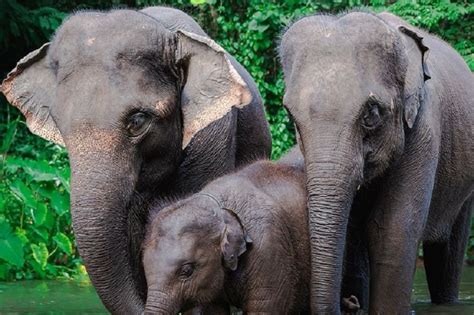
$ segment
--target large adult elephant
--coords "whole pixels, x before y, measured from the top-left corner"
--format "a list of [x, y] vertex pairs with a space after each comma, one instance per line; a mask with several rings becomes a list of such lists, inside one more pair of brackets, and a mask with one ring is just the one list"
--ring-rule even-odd
[[69, 17], [58, 30], [52, 41], [23, 58], [3, 82], [2, 89], [9, 102], [21, 110], [31, 132], [68, 148], [72, 172], [71, 211], [77, 244], [92, 281], [105, 305], [112, 313], [133, 314], [142, 312], [146, 295], [146, 285], [141, 264], [140, 249], [146, 213], [139, 210], [152, 197], [164, 197], [196, 191], [212, 179], [256, 158], [269, 157], [271, 140], [260, 97], [254, 82], [246, 70], [209, 37], [192, 18], [180, 11], [171, 8], [153, 7], [141, 11], [117, 10], [106, 12], [80, 12]]
[[[350, 273], [358, 276], [359, 285], [347, 285], [357, 289], [356, 295], [364, 295], [368, 274], [361, 268], [365, 265], [364, 253], [368, 251], [370, 278], [369, 311], [374, 314], [401, 314], [410, 312], [410, 298], [418, 244], [423, 241], [426, 271], [432, 303], [456, 302], [465, 247], [470, 227], [470, 217], [473, 206], [474, 168], [474, 82], [472, 74], [461, 57], [447, 44], [440, 39], [413, 27], [390, 13], [375, 14], [360, 12], [351, 12], [340, 16], [320, 15], [306, 17], [294, 23], [283, 35], [280, 50], [286, 85], [284, 103], [296, 122], [306, 163], [312, 267], [311, 284], [312, 311], [316, 314], [339, 314], [341, 283], [346, 236], [350, 247], [357, 243], [358, 248], [347, 248]], [[349, 218], [354, 228], [347, 230]]]

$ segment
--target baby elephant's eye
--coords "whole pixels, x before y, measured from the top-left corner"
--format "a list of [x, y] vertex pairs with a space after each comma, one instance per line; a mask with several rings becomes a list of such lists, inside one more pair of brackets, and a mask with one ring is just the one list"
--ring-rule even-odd
[[141, 135], [147, 130], [150, 125], [151, 121], [151, 118], [149, 114], [142, 112], [137, 112], [130, 116], [128, 119], [126, 128], [128, 132], [131, 137], [136, 137]]
[[363, 117], [363, 125], [365, 128], [370, 130], [375, 128], [378, 127], [381, 121], [381, 115], [379, 109], [380, 111], [378, 104], [374, 103], [370, 103]]
[[179, 276], [183, 278], [189, 278], [193, 273], [195, 269], [195, 264], [191, 263], [187, 263], [183, 265], [182, 264], [179, 274]]

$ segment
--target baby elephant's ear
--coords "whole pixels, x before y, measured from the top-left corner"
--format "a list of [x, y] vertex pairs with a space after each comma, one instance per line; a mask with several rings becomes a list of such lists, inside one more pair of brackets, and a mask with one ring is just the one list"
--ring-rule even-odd
[[247, 245], [253, 242], [250, 237], [249, 237], [241, 223], [240, 219], [238, 217], [233, 211], [225, 209], [225, 213], [224, 217], [225, 225], [221, 242], [221, 248], [223, 259], [223, 263], [225, 267], [233, 271], [237, 270], [238, 262], [238, 257], [247, 251]]
[[50, 109], [54, 104], [54, 96], [56, 83], [54, 74], [49, 65], [47, 59], [47, 53], [49, 46], [48, 42], [40, 48], [30, 53], [19, 61], [14, 69], [9, 73], [7, 77], [3, 82], [0, 89], [11, 104], [19, 109], [25, 117], [27, 125], [31, 132], [45, 139], [60, 145], [64, 147], [64, 142], [56, 124], [51, 115]]

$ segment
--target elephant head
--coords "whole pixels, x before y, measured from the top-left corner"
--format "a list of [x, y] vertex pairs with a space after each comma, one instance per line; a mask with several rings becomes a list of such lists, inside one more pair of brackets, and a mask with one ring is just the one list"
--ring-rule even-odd
[[421, 36], [407, 26], [392, 26], [379, 16], [368, 13], [353, 12], [340, 16], [317, 15], [304, 18], [294, 23], [283, 35], [280, 50], [286, 85], [284, 103], [294, 120], [300, 137], [300, 144], [304, 152], [307, 181], [312, 273], [311, 286], [311, 305], [314, 313], [330, 314], [339, 312], [342, 265], [348, 220], [353, 200], [359, 188], [380, 177], [394, 165], [404, 150], [406, 134], [417, 125], [417, 114], [423, 107], [425, 82], [429, 77], [425, 60], [427, 47], [423, 44]]
[[143, 254], [143, 263], [148, 286], [148, 292], [145, 313], [154, 314], [158, 313], [169, 314], [175, 314], [195, 306], [209, 304], [223, 297], [224, 281], [226, 272], [236, 270], [238, 266], [238, 257], [247, 251], [247, 244], [251, 242], [237, 215], [230, 209], [222, 208], [215, 197], [205, 194], [197, 194], [187, 199], [181, 201], [162, 210], [151, 220], [145, 238]]
[[3, 82], [2, 89], [8, 100], [23, 113], [31, 132], [68, 148], [72, 172], [71, 211], [77, 244], [92, 281], [105, 305], [111, 312], [131, 314], [143, 311], [147, 287], [133, 262], [139, 258], [131, 252], [130, 246], [144, 224], [131, 209], [136, 195], [152, 188], [160, 193], [170, 190], [173, 182], [173, 177], [194, 137], [236, 107], [243, 107], [251, 101], [252, 96], [246, 84], [232, 65], [223, 49], [208, 38], [181, 30], [171, 32], [155, 19], [143, 13], [129, 10], [116, 10], [108, 13], [82, 12], [69, 17], [56, 32], [53, 40], [22, 59]]

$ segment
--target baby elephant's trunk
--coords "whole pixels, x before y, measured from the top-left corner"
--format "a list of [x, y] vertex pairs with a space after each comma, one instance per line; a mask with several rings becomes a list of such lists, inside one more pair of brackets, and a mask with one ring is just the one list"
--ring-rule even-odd
[[172, 297], [170, 293], [166, 293], [161, 290], [159, 290], [152, 288], [148, 288], [148, 294], [144, 314], [148, 315], [155, 314], [168, 315], [172, 315], [176, 314], [180, 311], [177, 306], [176, 299]]

